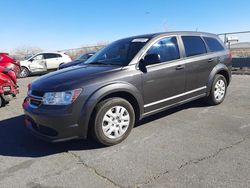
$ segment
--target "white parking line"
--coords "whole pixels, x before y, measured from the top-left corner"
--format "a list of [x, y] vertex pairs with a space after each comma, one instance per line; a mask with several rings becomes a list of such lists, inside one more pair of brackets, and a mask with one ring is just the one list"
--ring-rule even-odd
[[250, 124], [246, 124], [248, 125], [244, 125], [239, 128], [242, 129], [250, 127]]

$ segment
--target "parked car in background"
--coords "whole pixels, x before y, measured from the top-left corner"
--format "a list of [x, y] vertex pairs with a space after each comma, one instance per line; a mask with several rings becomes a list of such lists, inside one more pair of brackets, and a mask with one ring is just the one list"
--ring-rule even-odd
[[12, 100], [12, 98], [16, 96], [19, 92], [17, 84], [16, 74], [10, 69], [5, 67], [1, 67], [0, 65], [0, 107], [4, 105], [11, 100]]
[[68, 63], [64, 63], [60, 65], [59, 64], [59, 69], [67, 68], [68, 67], [77, 65], [81, 63], [83, 63], [88, 59], [93, 56], [96, 52], [90, 52], [92, 53], [88, 53], [80, 55], [80, 56], [73, 61]]
[[97, 141], [105, 145], [113, 145], [119, 143], [128, 136], [136, 121], [169, 108], [202, 98], [212, 105], [218, 105], [224, 101], [231, 78], [232, 59], [230, 53], [218, 36], [213, 34], [197, 32], [167, 32], [137, 36], [123, 39], [114, 42], [102, 49], [84, 63], [70, 69], [63, 69], [44, 76], [32, 82], [29, 87], [28, 94], [23, 104], [27, 127], [38, 137], [51, 141], [61, 141], [76, 138], [85, 138], [91, 133]]
[[36, 54], [30, 54], [26, 55], [23, 59], [24, 60], [26, 60], [30, 58]]
[[0, 66], [8, 68], [12, 70], [16, 75], [16, 77], [19, 77], [20, 71], [21, 71], [20, 66], [20, 65], [19, 61], [17, 61], [13, 58], [8, 55], [8, 53], [1, 53], [0, 51]]
[[47, 52], [49, 53], [39, 53], [25, 60], [21, 61], [20, 62], [21, 69], [20, 76], [22, 78], [26, 77], [32, 74], [47, 72], [47, 71], [54, 70], [58, 69], [59, 65], [62, 64], [67, 63], [72, 61], [72, 59], [67, 55], [63, 53], [51, 52]]

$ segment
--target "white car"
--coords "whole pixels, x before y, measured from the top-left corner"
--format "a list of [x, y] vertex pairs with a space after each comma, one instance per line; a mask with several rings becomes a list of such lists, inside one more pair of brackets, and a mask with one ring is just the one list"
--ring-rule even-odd
[[72, 60], [69, 56], [63, 53], [51, 52], [46, 53], [42, 52], [44, 53], [39, 53], [25, 60], [21, 61], [20, 62], [21, 69], [20, 76], [22, 78], [29, 76], [31, 74], [46, 72], [50, 70], [54, 70], [58, 69], [59, 65], [66, 63], [73, 61]]

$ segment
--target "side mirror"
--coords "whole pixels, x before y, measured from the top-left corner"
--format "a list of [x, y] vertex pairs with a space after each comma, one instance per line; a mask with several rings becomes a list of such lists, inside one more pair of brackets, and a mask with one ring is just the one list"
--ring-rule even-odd
[[31, 59], [28, 61], [33, 62], [34, 59]]
[[153, 64], [160, 63], [160, 55], [158, 54], [149, 54], [145, 56], [143, 62], [144, 66], [150, 65]]
[[89, 54], [87, 58], [88, 59], [94, 55], [95, 54]]

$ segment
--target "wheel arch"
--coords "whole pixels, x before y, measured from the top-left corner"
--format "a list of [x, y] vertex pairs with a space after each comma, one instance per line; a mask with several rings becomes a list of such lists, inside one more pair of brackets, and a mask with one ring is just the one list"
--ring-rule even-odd
[[231, 80], [231, 75], [229, 70], [227, 66], [223, 64], [218, 64], [218, 65], [214, 67], [209, 76], [209, 78], [207, 86], [208, 86], [207, 89], [207, 97], [210, 93], [211, 89], [215, 75], [220, 74], [224, 76], [227, 82], [227, 84], [228, 86]]
[[143, 99], [138, 89], [132, 85], [128, 83], [113, 83], [115, 84], [110, 84], [103, 87], [102, 87], [94, 92], [87, 100], [84, 105], [82, 109], [83, 118], [80, 119], [80, 124], [83, 125], [82, 129], [83, 137], [86, 138], [88, 133], [89, 127], [91, 126], [91, 122], [93, 122], [93, 120], [95, 113], [95, 109], [96, 105], [107, 98], [118, 97], [122, 98], [128, 101], [133, 107], [135, 112], [135, 116], [137, 121], [141, 119], [142, 118], [143, 110], [144, 110], [143, 105]]
[[28, 71], [30, 71], [29, 67], [25, 65], [22, 65], [19, 67], [28, 69]]

